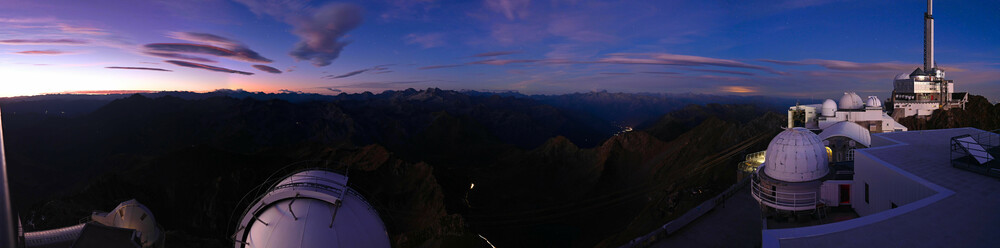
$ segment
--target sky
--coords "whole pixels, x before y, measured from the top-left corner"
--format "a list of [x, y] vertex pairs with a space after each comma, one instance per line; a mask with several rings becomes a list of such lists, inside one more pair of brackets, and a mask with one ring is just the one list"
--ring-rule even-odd
[[[434, 87], [453, 90], [514, 91], [529, 94], [556, 94], [596, 91], [763, 95], [811, 99], [838, 98], [845, 90], [888, 98], [895, 74], [909, 72], [922, 65], [924, 1], [806, 0], [725, 0], [642, 1], [506, 0], [462, 1], [416, 0], [351, 1], [259, 0], [92, 0], [0, 0], [0, 97], [83, 91], [173, 90], [208, 91], [219, 89], [332, 94]], [[987, 96], [992, 102], [1000, 99], [1000, 1], [936, 2], [935, 6], [937, 63], [956, 84], [956, 90]]]

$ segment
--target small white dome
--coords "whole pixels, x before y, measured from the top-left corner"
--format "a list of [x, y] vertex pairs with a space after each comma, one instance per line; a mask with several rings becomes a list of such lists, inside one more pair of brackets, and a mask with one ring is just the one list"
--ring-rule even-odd
[[763, 172], [771, 178], [787, 182], [801, 182], [814, 180], [822, 178], [827, 175], [829, 171], [828, 164], [828, 158], [825, 147], [819, 136], [804, 128], [798, 128], [788, 129], [780, 133], [772, 139], [767, 148], [765, 163]]
[[831, 99], [827, 99], [822, 103], [821, 114], [822, 116], [831, 117], [835, 116], [835, 113], [838, 108], [837, 103]]
[[845, 92], [841, 98], [838, 105], [840, 109], [860, 109], [864, 108], [864, 103], [861, 99], [856, 93], [852, 92]]
[[882, 102], [876, 97], [878, 96], [869, 96], [867, 102], [866, 101], [866, 106], [871, 107], [882, 107]]

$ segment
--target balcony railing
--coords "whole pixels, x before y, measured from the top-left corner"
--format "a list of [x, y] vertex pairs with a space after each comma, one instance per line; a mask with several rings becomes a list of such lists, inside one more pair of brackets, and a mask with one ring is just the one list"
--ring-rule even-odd
[[951, 160], [954, 167], [994, 177], [1000, 177], [1000, 161], [997, 161], [997, 157], [1000, 153], [1000, 133], [996, 130], [969, 135], [962, 135], [951, 138]]
[[753, 197], [762, 203], [778, 209], [795, 211], [810, 210], [815, 209], [818, 202], [817, 193], [815, 192], [786, 192], [779, 190], [773, 190], [769, 188], [761, 186], [757, 175], [754, 175], [751, 179], [751, 186]]

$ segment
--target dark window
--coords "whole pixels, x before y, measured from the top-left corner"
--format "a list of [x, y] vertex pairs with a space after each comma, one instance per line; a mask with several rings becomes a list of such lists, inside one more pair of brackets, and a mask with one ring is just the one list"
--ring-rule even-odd
[[865, 201], [866, 203], [870, 203], [869, 200], [869, 186], [866, 182], [865, 184], [865, 193], [864, 198], [865, 196]]
[[147, 216], [147, 214], [146, 213], [142, 213], [144, 214], [140, 217], [140, 221], [143, 221]]
[[772, 184], [771, 189], [771, 195], [772, 197], [776, 196], [776, 186], [773, 186]]
[[891, 202], [890, 202], [891, 204], [891, 208], [894, 209], [898, 207], [895, 203]]

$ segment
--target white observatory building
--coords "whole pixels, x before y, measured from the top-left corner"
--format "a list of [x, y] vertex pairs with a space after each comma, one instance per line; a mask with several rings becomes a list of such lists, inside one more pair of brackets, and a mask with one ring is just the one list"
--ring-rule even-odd
[[788, 128], [797, 127], [803, 127], [810, 130], [818, 131], [823, 130], [839, 122], [847, 121], [855, 123], [873, 133], [901, 131], [908, 131], [906, 127], [897, 122], [885, 112], [881, 100], [876, 96], [868, 96], [867, 100], [863, 100], [860, 96], [853, 92], [845, 92], [838, 102], [828, 98], [821, 104], [799, 105], [791, 106], [788, 111]]
[[388, 235], [383, 223], [375, 209], [356, 191], [347, 186], [347, 177], [337, 173], [323, 170], [305, 170], [284, 178], [248, 208], [238, 225], [237, 231], [234, 235], [235, 247], [239, 248], [294, 247], [390, 247]]
[[927, 1], [927, 11], [924, 16], [925, 23], [923, 68], [916, 68], [913, 72], [898, 74], [894, 79], [894, 88], [890, 100], [889, 109], [893, 117], [898, 119], [909, 116], [928, 116], [937, 109], [965, 108], [968, 98], [968, 92], [955, 92], [953, 80], [945, 80], [945, 71], [937, 66], [934, 51], [934, 19], [932, 13], [932, 0]]

